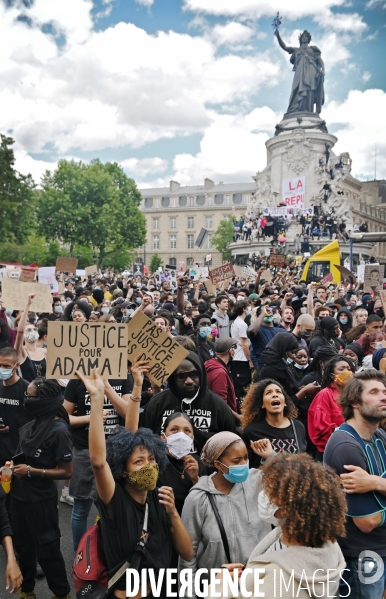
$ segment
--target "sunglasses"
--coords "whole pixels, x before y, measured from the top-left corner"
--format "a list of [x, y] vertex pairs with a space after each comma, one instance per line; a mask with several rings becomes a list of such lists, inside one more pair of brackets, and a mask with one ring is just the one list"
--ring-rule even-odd
[[187, 378], [198, 379], [200, 378], [200, 372], [196, 370], [193, 371], [177, 373], [175, 374], [175, 378], [180, 381], [185, 381]]

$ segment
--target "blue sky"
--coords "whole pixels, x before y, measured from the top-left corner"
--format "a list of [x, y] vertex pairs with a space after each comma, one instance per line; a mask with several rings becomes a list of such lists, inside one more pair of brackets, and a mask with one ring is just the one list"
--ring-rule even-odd
[[142, 186], [165, 185], [173, 178], [182, 184], [199, 183], [207, 176], [217, 181], [246, 181], [266, 164], [265, 142], [273, 133], [287, 107], [293, 74], [288, 55], [280, 49], [273, 35], [272, 20], [279, 9], [282, 18], [281, 35], [287, 44], [296, 45], [299, 32], [307, 28], [313, 36], [312, 43], [321, 49], [326, 68], [326, 100], [322, 113], [330, 132], [338, 136], [337, 152], [348, 151], [353, 159], [353, 174], [366, 179], [374, 177], [375, 151], [377, 155], [377, 177], [386, 178], [386, 77], [384, 68], [386, 12], [385, 0], [291, 0], [278, 0], [275, 4], [266, 0], [0, 0], [0, 40], [1, 50], [0, 131], [14, 136], [18, 170], [32, 173], [37, 183], [45, 169], [53, 169], [60, 158], [115, 160]]

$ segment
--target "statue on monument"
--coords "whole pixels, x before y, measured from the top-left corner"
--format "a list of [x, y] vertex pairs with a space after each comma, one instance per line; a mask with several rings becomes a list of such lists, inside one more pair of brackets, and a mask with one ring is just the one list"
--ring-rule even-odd
[[286, 45], [280, 36], [278, 28], [281, 22], [279, 15], [274, 20], [275, 34], [282, 49], [291, 54], [290, 61], [294, 65], [293, 69], [295, 73], [293, 81], [291, 94], [287, 113], [310, 112], [314, 112], [320, 114], [322, 105], [324, 104], [324, 64], [322, 59], [320, 50], [315, 46], [310, 46], [311, 36], [309, 32], [305, 30], [299, 37], [300, 44], [298, 48]]

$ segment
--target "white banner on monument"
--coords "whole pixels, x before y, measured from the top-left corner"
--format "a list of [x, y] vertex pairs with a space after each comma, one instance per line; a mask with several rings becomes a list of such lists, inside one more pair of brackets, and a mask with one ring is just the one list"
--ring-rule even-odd
[[300, 214], [308, 215], [312, 216], [314, 213], [314, 207], [310, 206], [309, 208], [297, 209], [292, 208], [288, 207], [278, 207], [274, 208], [268, 207], [264, 207], [262, 210], [264, 216], [275, 216], [286, 215], [290, 216], [294, 215], [296, 216]]
[[304, 209], [305, 205], [305, 177], [304, 176], [300, 177], [282, 180], [282, 195], [283, 201], [288, 208], [300, 209]]

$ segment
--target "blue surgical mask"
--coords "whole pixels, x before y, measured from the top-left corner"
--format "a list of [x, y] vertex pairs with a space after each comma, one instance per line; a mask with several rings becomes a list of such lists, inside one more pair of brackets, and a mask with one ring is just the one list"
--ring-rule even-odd
[[142, 303], [142, 299], [141, 297], [137, 297], [136, 300], [135, 300], [138, 305], [140, 305]]
[[288, 357], [285, 359], [285, 361], [287, 364], [291, 364], [294, 360]]
[[131, 308], [127, 309], [125, 311], [125, 316], [131, 316], [132, 313], [133, 315], [134, 310]]
[[303, 365], [296, 363], [294, 363], [294, 366], [299, 369], [302, 370], [306, 369], [308, 366], [308, 364]]
[[[232, 483], [241, 483], [245, 482], [248, 477], [249, 473], [249, 461], [245, 464], [234, 466], [229, 466], [229, 474], [222, 472], [225, 479]], [[220, 462], [219, 462], [221, 465], [226, 466]]]
[[207, 339], [209, 335], [210, 335], [212, 330], [210, 326], [204, 326], [199, 329], [199, 334], [201, 338]]
[[100, 286], [96, 286], [95, 285], [94, 290], [101, 290], [101, 287]]
[[5, 313], [6, 311], [6, 315], [11, 316], [13, 312], [13, 309], [7, 308], [6, 307]]
[[105, 307], [101, 309], [101, 313], [104, 314], [108, 314], [109, 312], [109, 308]]
[[54, 309], [55, 313], [61, 313], [63, 312], [63, 308], [61, 304], [58, 304], [54, 306]]
[[348, 319], [340, 318], [339, 319], [339, 323], [343, 325], [346, 325], [348, 323]]
[[13, 373], [13, 369], [11, 368], [0, 368], [0, 380], [3, 381], [9, 380], [12, 377]]

